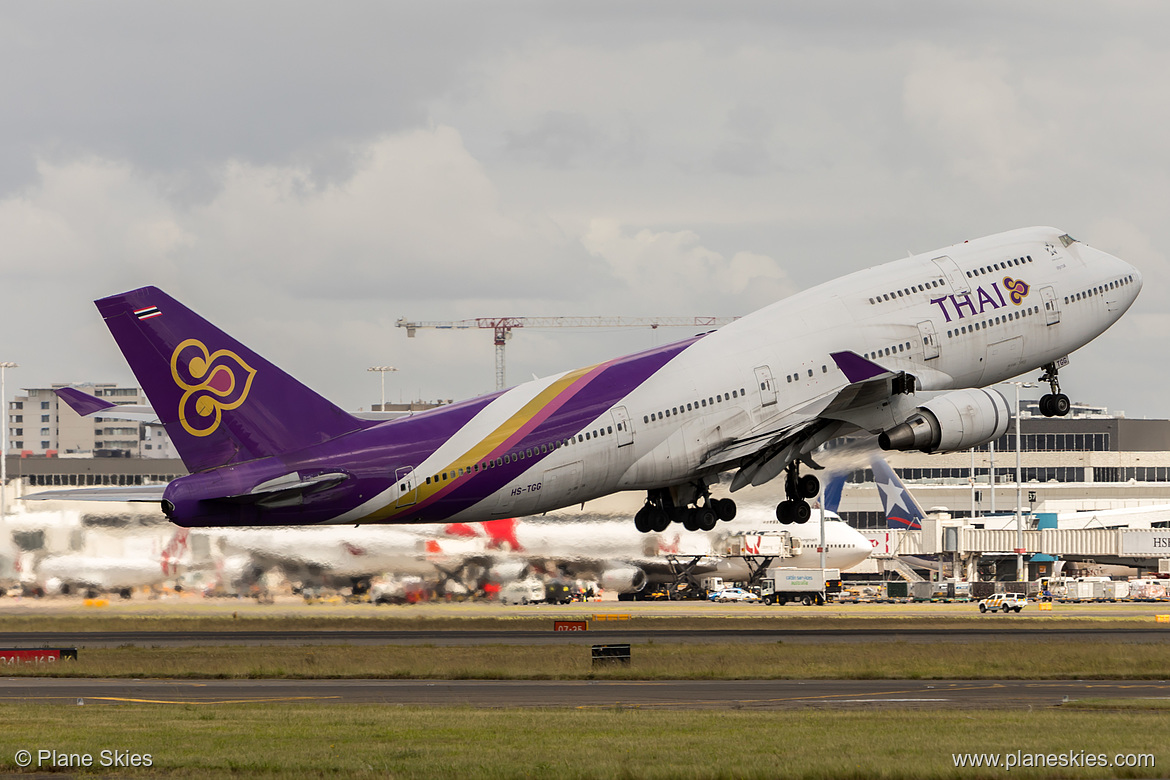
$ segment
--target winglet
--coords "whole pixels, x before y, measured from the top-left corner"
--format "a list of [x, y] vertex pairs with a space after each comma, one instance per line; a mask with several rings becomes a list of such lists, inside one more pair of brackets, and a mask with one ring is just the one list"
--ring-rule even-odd
[[54, 388], [54, 393], [75, 412], [82, 417], [90, 416], [114, 407], [113, 403], [71, 387]]
[[839, 368], [846, 376], [850, 383], [859, 383], [891, 372], [887, 369], [851, 351], [831, 353], [831, 356]]

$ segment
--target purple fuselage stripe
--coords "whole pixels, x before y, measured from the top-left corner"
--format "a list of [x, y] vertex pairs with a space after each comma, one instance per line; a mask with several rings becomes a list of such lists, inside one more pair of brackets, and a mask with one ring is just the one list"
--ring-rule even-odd
[[[168, 489], [167, 498], [178, 506], [184, 502], [200, 504], [190, 525], [288, 525], [322, 523], [364, 504], [396, 482], [398, 469], [417, 467], [497, 397], [497, 393], [404, 419], [384, 422], [301, 451], [177, 479]], [[522, 436], [509, 438], [509, 453], [574, 437], [702, 336], [602, 364], [576, 382], [522, 428]], [[549, 452], [458, 477], [454, 486], [394, 517], [393, 522], [430, 522], [442, 520], [479, 503], [546, 458]], [[252, 505], [225, 507], [224, 502], [196, 501], [199, 495], [233, 495], [249, 492], [255, 484], [295, 471], [303, 475], [343, 470], [352, 477], [337, 488], [307, 495], [300, 506], [254, 509]], [[433, 475], [418, 473], [416, 485]], [[212, 478], [216, 487], [208, 489]]]

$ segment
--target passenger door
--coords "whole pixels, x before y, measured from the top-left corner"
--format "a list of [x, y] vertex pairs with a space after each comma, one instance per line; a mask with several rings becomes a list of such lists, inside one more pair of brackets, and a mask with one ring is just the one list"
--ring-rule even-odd
[[918, 329], [922, 338], [924, 358], [926, 360], [938, 358], [940, 354], [940, 347], [936, 331], [932, 321], [927, 320], [918, 323]]
[[755, 375], [760, 389], [761, 405], [766, 406], [774, 405], [777, 401], [777, 393], [772, 374], [768, 365], [759, 366], [754, 369]]
[[1060, 323], [1060, 311], [1057, 299], [1054, 290], [1050, 285], [1040, 288], [1040, 292], [1044, 305], [1047, 326]]

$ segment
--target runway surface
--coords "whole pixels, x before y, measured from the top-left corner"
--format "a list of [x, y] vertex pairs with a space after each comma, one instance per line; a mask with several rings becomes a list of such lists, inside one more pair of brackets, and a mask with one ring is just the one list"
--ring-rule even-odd
[[869, 681], [835, 680], [637, 681], [453, 681], [415, 680], [131, 680], [38, 678], [10, 678], [0, 681], [0, 702], [127, 705], [139, 704], [222, 705], [226, 704], [296, 702], [328, 704], [358, 704], [466, 706], [481, 708], [520, 707], [722, 709], [891, 708], [1020, 708], [1057, 706], [1069, 699], [1170, 699], [1170, 681], [939, 681], [901, 680]]
[[660, 629], [632, 627], [620, 629], [591, 629], [587, 631], [555, 632], [550, 630], [332, 630], [170, 631], [10, 632], [0, 634], [0, 645], [13, 647], [64, 646], [93, 647], [115, 647], [123, 645], [158, 647], [238, 645], [305, 645], [310, 644], [399, 645], [422, 644], [453, 646], [498, 644], [502, 645], [636, 643], [773, 643], [779, 641], [799, 643], [906, 642], [932, 642], [965, 643], [985, 641], [1087, 640], [1125, 642], [1170, 642], [1170, 626], [1152, 625], [1147, 627], [1061, 628], [1020, 624], [964, 628], [935, 628], [745, 629], [723, 628], [699, 629]]

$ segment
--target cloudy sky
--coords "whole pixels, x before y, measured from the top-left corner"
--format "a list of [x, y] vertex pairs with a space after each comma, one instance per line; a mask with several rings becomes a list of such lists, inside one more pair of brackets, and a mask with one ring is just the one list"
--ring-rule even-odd
[[[1158, 2], [824, 2], [790, 3], [282, 2], [4, 3], [0, 11], [0, 359], [19, 362], [8, 389], [60, 382], [134, 381], [90, 301], [144, 284], [158, 285], [347, 409], [368, 408], [380, 392], [371, 364], [397, 365], [387, 384], [389, 398], [463, 398], [493, 389], [491, 333], [424, 331], [411, 341], [394, 322], [509, 315], [734, 315], [858, 268], [1015, 227], [1049, 224], [1140, 266], [1147, 284], [1135, 308], [1111, 331], [1076, 355], [1061, 379], [1071, 397], [1143, 416], [1170, 416], [1164, 386], [1170, 206], [1170, 5]], [[571, 368], [690, 333], [561, 330], [518, 332], [508, 347], [510, 382]]]

